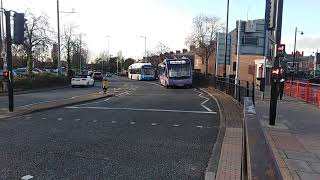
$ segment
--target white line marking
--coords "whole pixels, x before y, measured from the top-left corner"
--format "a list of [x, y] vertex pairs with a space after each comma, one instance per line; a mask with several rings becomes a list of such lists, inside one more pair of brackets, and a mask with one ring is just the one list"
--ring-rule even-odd
[[56, 120], [61, 121], [63, 120], [63, 118], [59, 118]]
[[155, 126], [157, 125], [157, 123], [153, 123], [150, 125]]
[[195, 126], [198, 128], [203, 128], [203, 126]]
[[108, 98], [102, 101], [93, 102], [89, 103], [86, 103], [78, 105], [76, 106], [82, 106], [86, 105], [99, 104], [100, 103], [109, 101], [111, 98], [111, 97]]
[[179, 127], [181, 125], [175, 124], [174, 123], [173, 127]]
[[196, 92], [200, 94], [198, 96], [206, 100], [204, 101], [200, 104], [204, 109], [205, 109], [210, 112], [212, 112], [212, 110], [206, 106], [205, 105], [210, 99], [204, 96], [203, 97], [203, 92], [197, 91], [199, 90], [194, 89], [194, 92]]
[[152, 85], [157, 85], [155, 86], [163, 87], [159, 84], [155, 83], [145, 82]]
[[210, 111], [212, 112], [206, 111], [190, 111], [178, 110], [160, 109], [146, 109], [128, 108], [119, 108], [101, 107], [82, 107], [72, 106], [70, 107], [65, 107], [68, 109], [88, 109], [105, 110], [119, 110], [136, 111], [142, 111], [159, 112], [163, 112], [180, 113], [185, 113], [202, 114], [217, 114], [217, 112]]
[[80, 121], [82, 119], [75, 119], [76, 122]]
[[45, 118], [41, 118], [42, 120], [46, 120], [48, 118], [43, 117]]
[[136, 123], [134, 122], [130, 122], [131, 125], [134, 125]]
[[112, 124], [115, 124], [116, 122], [117, 121], [112, 121]]
[[33, 178], [34, 177], [30, 175], [26, 175], [22, 177], [21, 180], [28, 180]]

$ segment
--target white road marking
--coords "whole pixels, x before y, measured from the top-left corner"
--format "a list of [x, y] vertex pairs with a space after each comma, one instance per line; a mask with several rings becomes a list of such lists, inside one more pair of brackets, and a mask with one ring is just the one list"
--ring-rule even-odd
[[26, 119], [31, 119], [32, 117], [27, 116]]
[[179, 127], [181, 125], [175, 124], [174, 123], [173, 127]]
[[205, 105], [210, 99], [204, 96], [203, 97], [203, 92], [197, 91], [199, 90], [194, 89], [194, 92], [196, 92], [200, 94], [198, 96], [206, 100], [204, 101], [200, 104], [204, 109], [205, 109], [210, 112], [212, 112], [212, 110], [206, 106]]
[[117, 121], [112, 121], [112, 124], [115, 124], [116, 122]]
[[56, 120], [61, 121], [63, 120], [63, 118], [59, 118]]
[[95, 104], [99, 104], [100, 103], [109, 101], [111, 98], [111, 97], [108, 98], [102, 101], [92, 102], [90, 103], [86, 103], [78, 105], [76, 106], [82, 106]]
[[147, 109], [129, 108], [120, 108], [102, 107], [84, 107], [70, 106], [65, 108], [70, 109], [88, 109], [105, 110], [119, 110], [136, 111], [142, 111], [159, 112], [163, 112], [180, 113], [185, 113], [202, 114], [217, 114], [217, 112], [210, 111], [212, 112], [206, 111], [192, 111], [178, 110], [160, 109]]
[[76, 122], [80, 121], [82, 119], [75, 119]]
[[136, 123], [134, 122], [130, 122], [131, 125], [134, 125]]
[[26, 175], [22, 177], [21, 180], [28, 180], [33, 178], [34, 177], [30, 175]]
[[195, 126], [198, 128], [203, 128], [203, 126]]
[[150, 125], [155, 126], [157, 125], [157, 123], [153, 123]]
[[152, 85], [157, 85], [155, 86], [163, 87], [159, 84], [155, 83], [145, 82]]
[[99, 120], [93, 120], [93, 123], [95, 123]]
[[41, 118], [42, 120], [46, 120], [48, 118], [43, 117], [45, 118]]

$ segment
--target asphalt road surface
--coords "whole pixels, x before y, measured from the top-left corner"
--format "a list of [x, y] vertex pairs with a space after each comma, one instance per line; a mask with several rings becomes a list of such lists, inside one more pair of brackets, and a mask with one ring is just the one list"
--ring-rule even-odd
[[5, 121], [0, 121], [0, 179], [54, 179], [163, 179], [204, 179], [204, 174], [218, 133], [220, 120], [216, 103], [206, 94], [194, 89], [166, 89], [150, 82], [125, 81], [132, 87], [115, 97], [80, 105], [35, 113], [25, 116], [13, 118]]
[[[14, 96], [14, 101], [15, 107], [26, 106], [28, 106], [34, 104], [59, 100], [64, 99], [72, 98], [102, 91], [102, 86], [101, 82], [95, 82], [95, 86], [93, 87], [86, 88], [82, 87], [76, 88], [67, 88], [38, 92], [23, 94]], [[110, 86], [109, 89], [111, 92], [122, 88], [126, 88], [126, 81], [121, 78], [115, 76], [111, 78], [108, 78], [110, 82]], [[0, 110], [7, 110], [8, 108], [8, 97], [6, 96], [0, 96]]]

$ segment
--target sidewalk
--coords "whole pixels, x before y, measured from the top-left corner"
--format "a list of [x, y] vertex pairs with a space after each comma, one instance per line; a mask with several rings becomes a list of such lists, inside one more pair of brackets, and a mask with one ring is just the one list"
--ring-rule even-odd
[[220, 108], [221, 114], [221, 119], [222, 127], [219, 129], [225, 129], [225, 131], [221, 144], [220, 156], [216, 157], [218, 162], [218, 165], [216, 175], [216, 180], [240, 180], [242, 173], [241, 165], [242, 159], [242, 147], [243, 125], [242, 127], [243, 119], [243, 110], [233, 98], [218, 91], [209, 88], [209, 92], [216, 98], [220, 105], [219, 110]]
[[260, 98], [260, 92], [256, 98], [256, 107], [257, 115], [262, 125], [275, 157], [280, 168], [281, 173], [284, 179], [293, 180], [320, 180], [320, 111], [316, 106], [305, 103], [288, 96], [284, 96], [284, 100], [278, 102], [278, 111], [277, 115], [276, 126], [269, 126], [269, 113], [270, 93], [266, 92], [266, 97], [263, 102]]

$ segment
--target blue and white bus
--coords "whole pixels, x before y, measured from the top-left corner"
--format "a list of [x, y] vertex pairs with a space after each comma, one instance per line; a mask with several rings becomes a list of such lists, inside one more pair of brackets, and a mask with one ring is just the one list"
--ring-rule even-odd
[[138, 80], [155, 80], [155, 69], [152, 65], [151, 63], [135, 63], [131, 65], [130, 65], [128, 69], [128, 77], [129, 79]]

